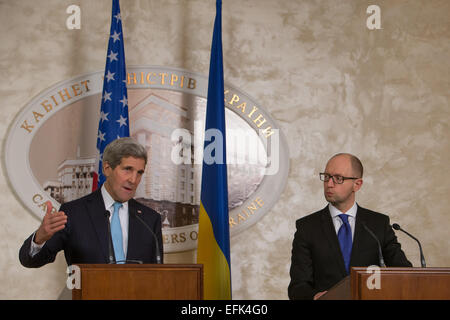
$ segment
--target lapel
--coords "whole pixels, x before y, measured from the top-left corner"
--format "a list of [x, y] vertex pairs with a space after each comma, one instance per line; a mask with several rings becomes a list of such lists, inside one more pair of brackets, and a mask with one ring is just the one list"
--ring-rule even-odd
[[321, 215], [321, 222], [322, 230], [324, 234], [330, 248], [331, 249], [330, 253], [334, 258], [342, 274], [346, 275], [345, 265], [344, 262], [339, 243], [337, 236], [331, 216], [328, 206], [322, 210]]
[[94, 229], [96, 233], [98, 241], [106, 263], [108, 262], [108, 254], [109, 250], [108, 243], [108, 225], [105, 214], [106, 211], [102, 195], [101, 194], [101, 190], [100, 188], [93, 192], [86, 200], [87, 211]]
[[350, 264], [352, 266], [359, 267], [355, 264], [359, 263], [357, 261], [357, 257], [358, 257], [362, 249], [361, 243], [363, 239], [364, 232], [367, 232], [363, 229], [363, 225], [362, 222], [366, 222], [366, 213], [358, 204], [357, 209], [357, 211], [355, 223], [355, 229], [354, 234], [352, 251], [351, 255]]
[[127, 255], [127, 259], [135, 259], [135, 257], [139, 255], [135, 253], [135, 249], [139, 247], [139, 241], [140, 237], [138, 231], [140, 226], [140, 222], [136, 219], [137, 210], [136, 203], [134, 199], [130, 199], [128, 203], [129, 217], [128, 242]]

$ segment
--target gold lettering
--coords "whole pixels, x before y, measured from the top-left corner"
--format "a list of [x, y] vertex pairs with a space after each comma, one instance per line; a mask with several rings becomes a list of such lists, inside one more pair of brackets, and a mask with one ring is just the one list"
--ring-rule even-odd
[[82, 92], [79, 86], [79, 84], [75, 84], [71, 86], [72, 90], [73, 90], [74, 96], [78, 96], [82, 94]]
[[72, 97], [70, 96], [68, 91], [67, 88], [64, 88], [64, 90], [65, 94], [61, 93], [63, 92], [61, 91], [58, 92], [62, 100], [62, 102], [65, 102], [66, 101], [64, 97], [65, 95], [69, 101]]
[[245, 221], [246, 220], [239, 212], [238, 217], [238, 223], [241, 223], [241, 221]]
[[172, 74], [171, 77], [170, 85], [173, 86], [175, 82], [179, 81], [178, 80], [178, 76], [176, 74]]
[[144, 72], [141, 71], [141, 79], [140, 83], [143, 84], [144, 84]]
[[36, 194], [32, 197], [32, 201], [37, 204], [38, 203], [43, 200], [43, 199], [42, 195], [38, 194]]
[[190, 89], [195, 89], [196, 87], [196, 80], [192, 78], [189, 78], [188, 82], [188, 86], [186, 86]]
[[184, 84], [184, 75], [181, 76], [180, 84], [180, 88], [183, 88]]
[[247, 206], [247, 210], [248, 209], [250, 214], [254, 214], [254, 211], [258, 210], [258, 208], [254, 203], [253, 201], [251, 205], [252, 206]]
[[163, 242], [164, 244], [168, 244], [169, 242], [169, 238], [167, 234], [164, 234], [163, 237]]
[[242, 112], [245, 113], [246, 103], [247, 102], [244, 102], [235, 108], [240, 109], [242, 109]]
[[262, 114], [260, 114], [253, 122], [255, 123], [258, 128], [262, 126], [266, 121], [266, 120]]
[[52, 105], [50, 104], [45, 104], [48, 103], [48, 100], [46, 100], [42, 102], [41, 105], [43, 106], [47, 113], [51, 111], [52, 109]]
[[267, 138], [271, 136], [273, 133], [274, 135], [274, 132], [271, 127], [272, 126], [267, 127], [266, 129], [262, 130], [262, 133], [265, 134], [266, 139]]
[[55, 104], [55, 106], [58, 106], [58, 103], [55, 97], [52, 95], [51, 97], [53, 101]]
[[253, 106], [253, 108], [249, 115], [248, 116], [250, 119], [251, 117], [256, 110], [257, 110], [259, 109], [255, 106]]
[[251, 203], [250, 205], [245, 208], [244, 208], [237, 214], [236, 219], [234, 218], [229, 218], [229, 225], [231, 229], [234, 225], [237, 225], [245, 221], [258, 210], [263, 207], [264, 203], [264, 202], [260, 197], [256, 197]]
[[[34, 196], [33, 194], [32, 200], [36, 205], [37, 203], [37, 207], [41, 208], [42, 211], [45, 212], [47, 211], [47, 202], [41, 202], [44, 200], [43, 196], [39, 194], [35, 194]], [[54, 207], [52, 207], [51, 213], [56, 213], [57, 211], [58, 210]]]
[[33, 111], [34, 118], [36, 122], [39, 122], [39, 118], [43, 118], [45, 116], [37, 112]]
[[224, 103], [226, 104], [227, 103], [226, 99], [225, 95], [226, 96], [229, 91], [230, 90], [224, 90]]
[[248, 218], [250, 216], [249, 212], [244, 209], [240, 212], [245, 213], [245, 214]]
[[[131, 84], [131, 77], [133, 80], [133, 84], [137, 84], [136, 73], [128, 73], [127, 78], [127, 83], [130, 84]], [[132, 76], [129, 75], [131, 74]]]
[[85, 81], [81, 81], [81, 85], [82, 84], [85, 86], [86, 92], [90, 91], [89, 87], [87, 86], [89, 85], [87, 85], [90, 80], [83, 80]]
[[185, 242], [186, 241], [186, 237], [184, 232], [179, 234], [180, 238], [180, 242]]
[[[40, 207], [43, 212], [46, 212], [47, 211], [47, 207], [46, 202], [44, 202], [38, 205], [38, 207]], [[55, 212], [53, 207], [52, 210], [53, 214]]]
[[[88, 86], [88, 84], [89, 80], [84, 80], [79, 83], [73, 84], [71, 87], [74, 96], [79, 96], [83, 94], [83, 86], [86, 91], [90, 90]], [[54, 94], [50, 96], [50, 97], [54, 104], [54, 105], [48, 100], [44, 100], [41, 104], [47, 113], [53, 110], [53, 106], [58, 106], [59, 104], [57, 99]], [[62, 101], [62, 102], [66, 102], [66, 100], [70, 100], [72, 97], [69, 92], [68, 88], [64, 88], [64, 89], [58, 92], [59, 95]], [[40, 114], [38, 114], [34, 116], [40, 116]]]
[[256, 197], [258, 198], [255, 198], [255, 202], [261, 207], [263, 207], [264, 203], [262, 199], [260, 197]]
[[35, 127], [32, 125], [28, 125], [27, 121], [25, 120], [21, 126], [21, 128], [25, 129], [25, 130], [29, 132], [27, 133], [31, 133], [33, 128]]
[[234, 94], [233, 95], [233, 96], [229, 103], [231, 105], [233, 105], [234, 102], [238, 102], [240, 99], [238, 95]]
[[156, 76], [156, 74], [154, 73], [148, 73], [146, 79], [147, 79], [147, 83], [150, 84], [154, 84], [156, 83], [150, 80], [150, 76], [152, 75]]
[[165, 73], [159, 73], [159, 74], [161, 78], [161, 84], [164, 85], [165, 83], [165, 77], [169, 74]]
[[234, 222], [234, 218], [229, 218], [229, 227], [231, 228], [234, 226], [232, 225], [237, 225], [235, 221]]

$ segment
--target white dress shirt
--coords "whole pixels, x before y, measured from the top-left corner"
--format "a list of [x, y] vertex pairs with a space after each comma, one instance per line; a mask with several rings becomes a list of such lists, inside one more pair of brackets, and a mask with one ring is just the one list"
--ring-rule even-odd
[[348, 219], [352, 234], [352, 239], [353, 241], [355, 227], [355, 223], [357, 211], [357, 206], [356, 201], [351, 208], [346, 212], [342, 212], [331, 204], [330, 202], [329, 207], [329, 209], [335, 229], [336, 233], [337, 234], [340, 228], [343, 223], [340, 217], [338, 216], [341, 214], [346, 214], [350, 217]]
[[[128, 229], [129, 221], [128, 202], [124, 202], [119, 210], [119, 218], [121, 226], [123, 238], [123, 246], [125, 258], [127, 256], [128, 240]], [[115, 201], [111, 196], [106, 189], [104, 185], [101, 188], [102, 197], [104, 201], [105, 207], [110, 213], [109, 219], [111, 223], [111, 221], [114, 210], [113, 206]], [[35, 232], [33, 235], [30, 248], [30, 256], [32, 257], [38, 253], [42, 248], [44, 246], [45, 242], [39, 245], [34, 242]]]

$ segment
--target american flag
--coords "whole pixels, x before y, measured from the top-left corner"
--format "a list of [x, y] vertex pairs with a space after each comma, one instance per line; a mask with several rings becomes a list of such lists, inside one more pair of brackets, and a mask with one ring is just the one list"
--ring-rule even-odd
[[112, 11], [110, 35], [108, 45], [101, 104], [97, 140], [97, 160], [98, 168], [94, 174], [93, 187], [94, 191], [104, 183], [105, 177], [102, 172], [102, 162], [103, 152], [106, 146], [115, 139], [129, 136], [129, 119], [126, 80], [127, 82], [123, 37], [122, 23], [120, 11], [119, 0], [112, 0]]

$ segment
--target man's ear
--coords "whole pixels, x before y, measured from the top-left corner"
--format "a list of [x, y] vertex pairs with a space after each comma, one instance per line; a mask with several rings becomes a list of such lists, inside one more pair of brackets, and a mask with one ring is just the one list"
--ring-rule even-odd
[[361, 179], [356, 179], [353, 187], [354, 190], [353, 191], [355, 192], [361, 189], [361, 188], [363, 184], [363, 180], [360, 178]]
[[107, 177], [109, 174], [109, 173], [112, 169], [108, 162], [103, 162], [102, 165], [103, 174]]

